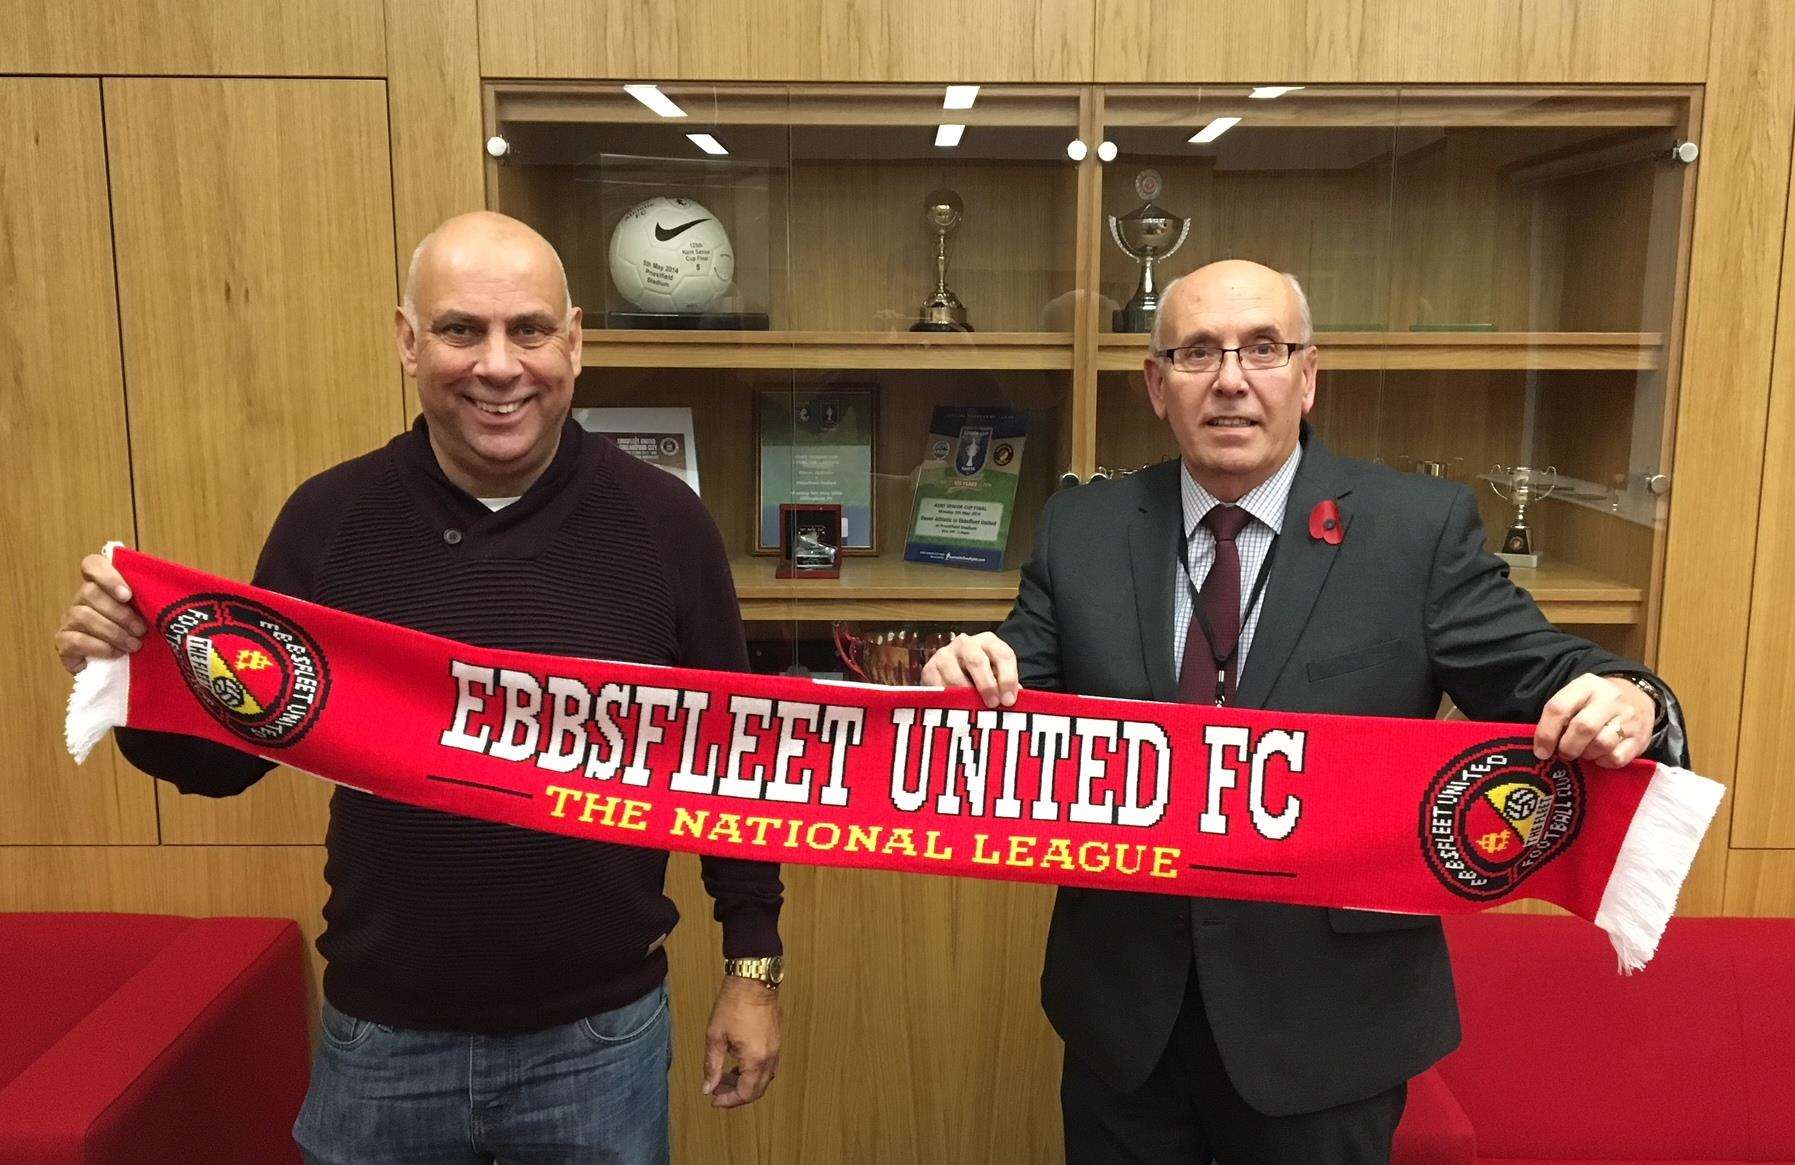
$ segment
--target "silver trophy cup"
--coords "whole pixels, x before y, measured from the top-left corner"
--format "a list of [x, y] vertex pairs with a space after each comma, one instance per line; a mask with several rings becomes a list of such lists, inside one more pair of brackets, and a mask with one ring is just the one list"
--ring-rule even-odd
[[1535, 547], [1532, 530], [1526, 522], [1527, 507], [1550, 496], [1557, 487], [1555, 467], [1540, 469], [1521, 465], [1505, 466], [1497, 464], [1489, 476], [1492, 490], [1504, 500], [1515, 506], [1516, 514], [1504, 537], [1498, 556], [1512, 566], [1535, 568], [1539, 566], [1541, 558]]
[[1159, 288], [1155, 278], [1155, 265], [1167, 259], [1183, 245], [1189, 234], [1191, 222], [1157, 205], [1153, 200], [1162, 192], [1163, 182], [1157, 171], [1147, 169], [1137, 175], [1135, 187], [1144, 204], [1123, 217], [1107, 216], [1111, 236], [1116, 245], [1140, 265], [1141, 273], [1135, 292], [1127, 304], [1113, 313], [1112, 330], [1119, 333], [1144, 333], [1150, 331], [1159, 307]]

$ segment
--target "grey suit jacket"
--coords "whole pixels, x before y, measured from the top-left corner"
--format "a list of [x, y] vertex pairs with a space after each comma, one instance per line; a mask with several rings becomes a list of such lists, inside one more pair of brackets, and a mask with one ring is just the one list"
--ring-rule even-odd
[[[1435, 918], [1068, 888], [1057, 896], [1042, 982], [1043, 1005], [1070, 1050], [1113, 1087], [1129, 1090], [1143, 1083], [1164, 1051], [1194, 964], [1205, 1009], [1231, 1080], [1251, 1106], [1270, 1115], [1309, 1112], [1376, 1094], [1420, 1072], [1456, 1045], [1460, 1031], [1443, 931]], [[1304, 456], [1292, 487], [1254, 639], [1241, 674], [1237, 702], [1243, 706], [1361, 715], [1432, 718], [1445, 691], [1472, 718], [1531, 723], [1557, 688], [1583, 672], [1644, 671], [1639, 666], [1550, 625], [1485, 546], [1474, 495], [1462, 485], [1336, 457], [1303, 425]], [[1181, 518], [1178, 463], [1173, 460], [1123, 479], [1061, 492], [1045, 507], [1015, 608], [997, 633], [1018, 653], [1023, 685], [1084, 694], [1167, 701], [1177, 699], [1172, 646], [1175, 567]], [[1338, 547], [1308, 535], [1308, 515], [1322, 499], [1335, 499], [1345, 528]]]

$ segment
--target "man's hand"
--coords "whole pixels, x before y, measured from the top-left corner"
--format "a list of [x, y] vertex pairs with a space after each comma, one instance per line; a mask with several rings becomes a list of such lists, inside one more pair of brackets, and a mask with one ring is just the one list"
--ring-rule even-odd
[[992, 632], [984, 632], [974, 636], [956, 635], [950, 643], [937, 651], [924, 667], [921, 678], [924, 685], [948, 688], [975, 687], [987, 708], [1012, 705], [1020, 688], [1015, 652]]
[[[712, 1011], [706, 1035], [703, 1093], [708, 1096], [713, 1107], [726, 1109], [744, 1106], [760, 1098], [776, 1075], [780, 1054], [781, 1016], [777, 990], [759, 981], [737, 976], [725, 976]], [[726, 1057], [733, 1057], [738, 1065], [724, 1072]]]
[[72, 674], [80, 673], [90, 658], [108, 659], [137, 651], [147, 630], [146, 623], [127, 605], [131, 597], [130, 589], [109, 559], [104, 554], [91, 554], [82, 559], [81, 569], [84, 580], [54, 637], [57, 654], [64, 667]]
[[1547, 703], [1534, 735], [1534, 754], [1542, 760], [1554, 754], [1565, 760], [1587, 760], [1605, 768], [1619, 768], [1631, 762], [1646, 748], [1654, 731], [1655, 706], [1650, 696], [1629, 680], [1585, 673], [1564, 686]]

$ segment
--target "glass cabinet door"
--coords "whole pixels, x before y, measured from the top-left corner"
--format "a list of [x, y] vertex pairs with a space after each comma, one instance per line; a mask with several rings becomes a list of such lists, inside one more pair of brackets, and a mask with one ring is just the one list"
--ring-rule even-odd
[[[879, 679], [902, 679], [923, 649], [960, 627], [989, 627], [1009, 611], [1040, 508], [1072, 458], [1078, 274], [1083, 202], [1096, 174], [1068, 151], [1089, 115], [1091, 91], [1073, 87], [694, 84], [490, 84], [488, 205], [536, 225], [559, 249], [586, 320], [584, 366], [574, 402], [584, 417], [652, 456], [663, 438], [691, 452], [700, 493], [723, 533], [760, 668], [850, 674], [876, 654]], [[855, 665], [839, 660], [835, 640], [883, 648], [849, 647]]]
[[[1117, 87], [1102, 90], [1099, 119], [1115, 156], [1103, 166], [1102, 204], [1118, 235], [1105, 238], [1100, 273], [1097, 460], [1123, 470], [1176, 452], [1144, 400], [1142, 322], [1126, 310], [1143, 286], [1142, 221], [1178, 246], [1153, 263], [1157, 284], [1221, 257], [1252, 258], [1296, 275], [1309, 296], [1322, 369], [1312, 421], [1321, 438], [1340, 453], [1464, 481], [1476, 489], [1492, 550], [1510, 554], [1514, 577], [1558, 620], [1619, 649], [1648, 656], [1661, 566], [1695, 149], [1686, 140], [1700, 113], [1694, 88], [1401, 88], [1264, 86], [1255, 88]], [[1514, 531], [1522, 488], [1526, 495], [1525, 533]]]

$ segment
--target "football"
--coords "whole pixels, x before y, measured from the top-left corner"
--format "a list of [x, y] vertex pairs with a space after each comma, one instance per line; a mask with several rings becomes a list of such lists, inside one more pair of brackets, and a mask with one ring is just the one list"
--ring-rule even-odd
[[732, 245], [722, 224], [701, 203], [685, 198], [656, 197], [638, 204], [623, 216], [613, 234], [610, 246], [610, 269], [619, 294], [643, 311], [697, 313], [705, 311], [731, 287], [735, 262]]

